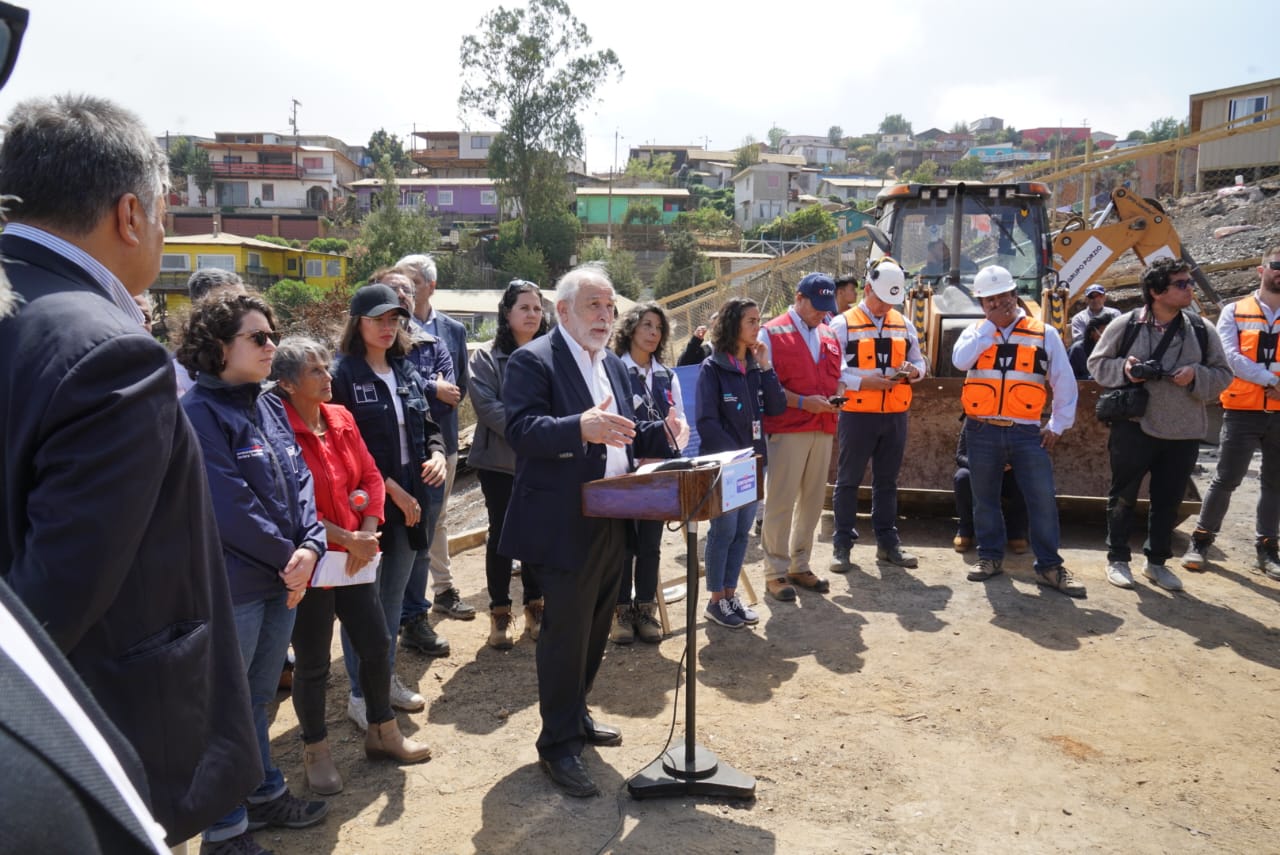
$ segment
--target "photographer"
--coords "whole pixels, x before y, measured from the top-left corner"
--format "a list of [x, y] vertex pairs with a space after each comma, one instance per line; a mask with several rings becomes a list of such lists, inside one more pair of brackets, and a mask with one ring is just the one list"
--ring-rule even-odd
[[1112, 424], [1109, 446], [1112, 478], [1108, 499], [1107, 541], [1107, 581], [1121, 588], [1133, 588], [1130, 560], [1129, 532], [1141, 480], [1150, 472], [1150, 506], [1144, 575], [1158, 586], [1171, 591], [1181, 590], [1182, 583], [1164, 564], [1172, 555], [1171, 537], [1176, 513], [1198, 455], [1198, 445], [1208, 429], [1205, 402], [1215, 399], [1233, 378], [1216, 331], [1186, 309], [1192, 301], [1192, 279], [1185, 261], [1164, 258], [1150, 265], [1142, 276], [1143, 307], [1120, 316], [1108, 326], [1088, 360], [1088, 371], [1101, 385], [1114, 388], [1132, 384], [1147, 390], [1144, 413]]

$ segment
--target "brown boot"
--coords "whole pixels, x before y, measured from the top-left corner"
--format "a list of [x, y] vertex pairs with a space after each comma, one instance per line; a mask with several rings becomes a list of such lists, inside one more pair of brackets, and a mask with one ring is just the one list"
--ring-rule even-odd
[[532, 641], [537, 642], [540, 632], [544, 607], [544, 602], [541, 597], [524, 604], [524, 626]]
[[487, 643], [492, 648], [503, 650], [512, 648], [515, 642], [514, 635], [511, 625], [512, 620], [509, 606], [491, 607], [490, 614], [491, 627]]
[[366, 737], [365, 749], [367, 757], [374, 759], [382, 757], [392, 759], [402, 763], [419, 763], [430, 759], [431, 752], [428, 746], [404, 737], [399, 728], [397, 721], [393, 718], [385, 722], [377, 723], [370, 722]]
[[634, 639], [634, 624], [631, 604], [620, 604], [615, 607], [615, 613], [612, 620], [609, 638], [613, 643], [621, 645], [631, 644]]
[[306, 781], [311, 791], [323, 795], [332, 795], [342, 791], [344, 784], [334, 764], [327, 739], [314, 743], [305, 745], [303, 758]]
[[656, 602], [637, 602], [634, 608], [634, 626], [636, 636], [642, 641], [648, 643], [657, 643], [661, 642], [663, 635]]

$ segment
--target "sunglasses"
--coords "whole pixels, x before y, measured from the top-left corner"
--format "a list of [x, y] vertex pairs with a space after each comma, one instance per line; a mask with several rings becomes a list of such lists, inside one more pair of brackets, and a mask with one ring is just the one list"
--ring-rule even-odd
[[1273, 260], [1268, 262], [1266, 266], [1270, 269], [1274, 271], [1280, 271], [1280, 261]]
[[235, 337], [244, 337], [249, 339], [255, 345], [260, 348], [265, 347], [269, 340], [273, 345], [278, 345], [281, 338], [279, 332], [258, 330], [253, 332], [239, 333]]
[[1187, 290], [1191, 288], [1193, 284], [1193, 280], [1189, 279], [1182, 280], [1174, 280], [1170, 281], [1170, 286], [1182, 290]]

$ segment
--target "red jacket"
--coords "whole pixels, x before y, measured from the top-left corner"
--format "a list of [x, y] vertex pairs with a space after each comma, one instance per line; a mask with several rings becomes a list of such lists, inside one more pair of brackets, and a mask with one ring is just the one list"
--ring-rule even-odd
[[[289, 402], [285, 400], [285, 410], [302, 451], [303, 458], [312, 473], [319, 520], [330, 522], [349, 531], [358, 531], [364, 516], [376, 516], [380, 524], [385, 521], [385, 483], [348, 410], [338, 405], [320, 404], [328, 427], [325, 443], [320, 441]], [[349, 496], [356, 489], [363, 489], [369, 495], [369, 503], [362, 513], [351, 508]], [[345, 552], [340, 546], [329, 542], [329, 548]]]
[[[814, 362], [805, 338], [794, 326], [791, 314], [787, 312], [768, 322], [763, 328], [768, 335], [773, 365], [782, 386], [792, 393], [803, 396], [816, 395], [825, 399], [834, 396], [839, 383], [842, 361], [838, 343], [826, 324], [819, 324], [817, 330], [820, 342], [818, 362]], [[813, 414], [793, 407], [776, 416], [765, 416], [764, 427], [767, 433], [817, 432], [836, 433], [837, 414]]]

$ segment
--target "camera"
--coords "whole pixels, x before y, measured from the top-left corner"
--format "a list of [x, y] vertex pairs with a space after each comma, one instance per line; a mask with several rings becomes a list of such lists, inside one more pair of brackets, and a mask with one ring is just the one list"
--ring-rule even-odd
[[1154, 360], [1147, 360], [1130, 366], [1129, 371], [1130, 375], [1136, 380], [1153, 380], [1160, 379], [1167, 376], [1160, 363]]

